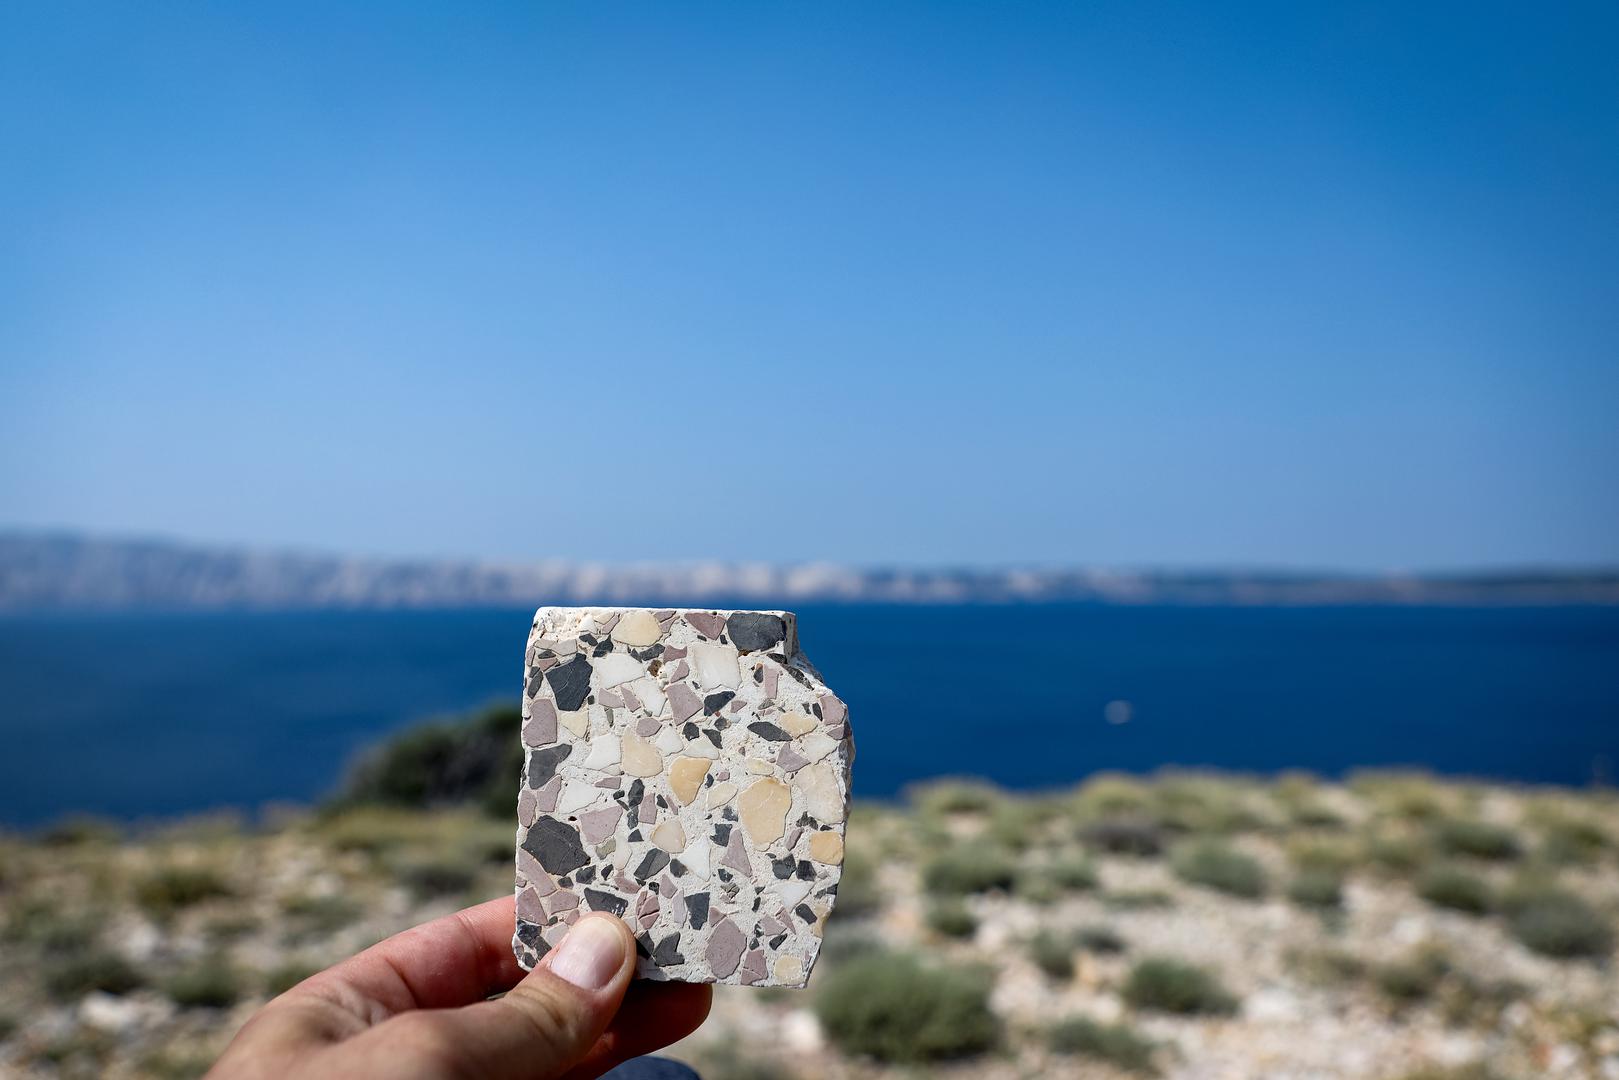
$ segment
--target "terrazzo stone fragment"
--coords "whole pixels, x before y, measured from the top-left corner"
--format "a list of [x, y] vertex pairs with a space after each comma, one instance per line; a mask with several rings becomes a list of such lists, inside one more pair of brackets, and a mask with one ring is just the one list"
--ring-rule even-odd
[[625, 773], [643, 778], [657, 776], [663, 772], [664, 766], [663, 758], [656, 748], [639, 737], [626, 733], [622, 738], [622, 767]]
[[580, 832], [585, 840], [593, 844], [600, 844], [612, 837], [624, 812], [621, 806], [614, 804], [595, 810], [585, 812], [579, 815]]
[[717, 979], [726, 979], [736, 970], [746, 944], [743, 932], [727, 917], [716, 923], [710, 934], [705, 952], [711, 971]]
[[769, 649], [782, 641], [786, 633], [784, 621], [780, 616], [764, 612], [734, 612], [727, 617], [726, 625], [732, 644], [743, 653]]
[[725, 626], [726, 621], [724, 616], [717, 612], [687, 612], [684, 617], [686, 622], [697, 630], [699, 634], [711, 639], [719, 638]]
[[814, 834], [810, 839], [809, 848], [810, 857], [818, 862], [826, 864], [838, 864], [842, 863], [844, 849], [842, 837], [838, 833], [831, 831], [822, 831]]
[[652, 842], [665, 851], [671, 853], [678, 853], [686, 847], [686, 838], [681, 824], [678, 819], [670, 818], [657, 827], [652, 834]]
[[683, 805], [693, 801], [700, 786], [712, 763], [705, 759], [690, 757], [681, 757], [676, 759], [670, 769], [669, 784], [673, 796]]
[[565, 822], [544, 816], [527, 830], [523, 846], [550, 874], [559, 875], [570, 873], [589, 862], [582, 845], [578, 832]]
[[544, 672], [544, 679], [554, 696], [555, 708], [560, 712], [579, 710], [590, 691], [592, 668], [589, 662], [582, 657], [577, 656]]
[[557, 740], [557, 713], [555, 707], [550, 701], [533, 701], [528, 706], [528, 716], [524, 723], [522, 735], [524, 744], [533, 747], [546, 747]]
[[585, 911], [606, 911], [626, 921], [637, 936], [637, 974], [651, 979], [780, 986], [803, 986], [820, 950], [820, 935], [840, 880], [852, 745], [845, 708], [799, 651], [795, 617], [779, 612], [543, 608], [537, 613], [524, 659], [523, 737], [525, 768], [518, 803], [518, 912], [512, 948], [523, 967], [533, 967]]
[[673, 719], [677, 723], [683, 723], [703, 710], [702, 698], [690, 686], [682, 682], [670, 684], [666, 694], [671, 707]]
[[778, 780], [767, 778], [758, 781], [742, 792], [738, 802], [742, 825], [753, 846], [765, 848], [783, 835], [786, 815], [791, 805], [792, 795], [786, 784]]
[[653, 613], [644, 609], [631, 609], [620, 614], [611, 631], [611, 637], [613, 641], [635, 648], [645, 648], [656, 643], [661, 635], [661, 629]]

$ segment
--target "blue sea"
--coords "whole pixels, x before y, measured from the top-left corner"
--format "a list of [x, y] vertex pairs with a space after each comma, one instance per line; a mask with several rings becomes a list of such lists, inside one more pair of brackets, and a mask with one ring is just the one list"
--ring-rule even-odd
[[[1451, 774], [1576, 785], [1608, 780], [1619, 757], [1619, 608], [1582, 607], [1534, 609], [1141, 607], [1083, 606], [838, 606], [799, 609], [804, 650], [850, 705], [858, 748], [856, 794], [889, 797], [917, 779], [971, 773], [1023, 790], [1066, 785], [1098, 770], [1147, 771], [1170, 765], [1264, 772], [1300, 767], [1332, 776], [1357, 767], [1413, 765]], [[49, 616], [0, 618], [0, 823], [25, 827], [79, 811], [130, 819], [321, 798], [362, 748], [412, 722], [518, 697], [529, 610], [447, 612]]]

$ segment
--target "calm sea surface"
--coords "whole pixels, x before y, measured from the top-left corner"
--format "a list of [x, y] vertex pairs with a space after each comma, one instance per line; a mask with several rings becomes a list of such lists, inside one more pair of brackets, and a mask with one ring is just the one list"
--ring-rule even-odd
[[[858, 744], [856, 793], [886, 797], [914, 779], [971, 772], [1020, 789], [1062, 785], [1101, 769], [1148, 770], [1171, 764], [1257, 771], [1302, 767], [1330, 774], [1358, 766], [1412, 764], [1452, 773], [1574, 785], [1608, 777], [1619, 756], [1619, 609], [1217, 608], [828, 606], [801, 609], [800, 632], [808, 654], [850, 705]], [[0, 619], [0, 822], [24, 826], [76, 811], [134, 817], [316, 798], [328, 791], [360, 748], [416, 720], [518, 696], [529, 611], [63, 616]]]

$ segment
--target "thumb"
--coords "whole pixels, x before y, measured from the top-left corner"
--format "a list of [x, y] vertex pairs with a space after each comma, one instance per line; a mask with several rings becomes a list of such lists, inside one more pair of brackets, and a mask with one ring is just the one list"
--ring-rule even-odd
[[417, 1030], [395, 1032], [391, 1048], [405, 1052], [418, 1068], [426, 1057], [433, 1075], [547, 1079], [560, 1077], [589, 1053], [618, 1011], [634, 972], [634, 940], [627, 926], [615, 916], [599, 913], [581, 918], [551, 954], [501, 999], [448, 1010], [430, 1010], [407, 1013], [372, 1031], [378, 1035], [394, 1025], [412, 1024]]

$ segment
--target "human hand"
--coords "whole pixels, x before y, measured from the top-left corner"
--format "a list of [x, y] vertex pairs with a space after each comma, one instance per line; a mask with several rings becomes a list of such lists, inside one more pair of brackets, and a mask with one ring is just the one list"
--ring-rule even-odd
[[472, 907], [403, 932], [309, 978], [265, 1005], [238, 1033], [208, 1075], [208, 1080], [265, 1080], [349, 1078], [584, 1080], [695, 1031], [709, 1011], [712, 989], [706, 985], [633, 981], [635, 940], [621, 919], [601, 913], [584, 916], [531, 973], [521, 971], [509, 945], [515, 921], [513, 897]]

